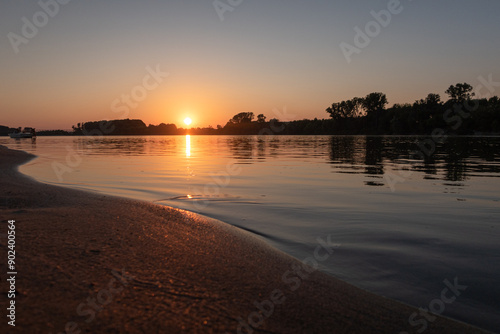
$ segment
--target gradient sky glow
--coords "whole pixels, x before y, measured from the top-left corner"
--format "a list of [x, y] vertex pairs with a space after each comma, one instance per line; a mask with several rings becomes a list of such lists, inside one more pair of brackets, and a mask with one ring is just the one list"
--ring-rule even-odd
[[358, 54], [353, 55], [351, 64], [347, 62], [339, 46], [341, 42], [354, 44], [355, 26], [362, 28], [373, 19], [369, 12], [386, 9], [389, 1], [359, 0], [350, 1], [304, 0], [271, 1], [267, 0], [245, 0], [220, 20], [211, 0], [138, 1], [124, 0], [73, 0], [59, 8], [59, 12], [15, 53], [7, 35], [11, 32], [22, 36], [23, 16], [33, 22], [33, 15], [41, 10], [38, 1], [3, 1], [0, 7], [0, 124], [13, 127], [32, 126], [41, 129], [68, 129], [78, 122], [123, 118], [124, 112], [113, 112], [112, 103], [142, 84], [148, 67], [170, 73], [157, 88], [147, 91], [147, 96], [126, 114], [128, 118], [141, 119], [147, 124], [174, 123], [181, 128], [186, 117], [192, 117], [194, 127], [223, 125], [237, 112], [248, 111], [274, 118], [273, 109], [286, 107], [295, 119], [328, 117], [325, 110], [331, 103], [377, 91], [386, 93], [390, 104], [415, 101], [432, 92], [445, 97], [444, 91], [452, 83], [467, 82], [474, 86], [478, 84], [478, 77], [491, 75], [500, 82], [499, 54], [500, 50], [500, 2], [496, 0], [467, 1], [461, 0], [401, 0], [402, 11]]

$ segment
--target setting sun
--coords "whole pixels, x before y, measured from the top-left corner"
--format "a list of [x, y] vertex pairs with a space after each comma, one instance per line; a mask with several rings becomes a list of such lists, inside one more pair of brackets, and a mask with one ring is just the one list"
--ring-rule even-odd
[[187, 125], [190, 125], [192, 122], [191, 118], [188, 117], [184, 119], [184, 123]]

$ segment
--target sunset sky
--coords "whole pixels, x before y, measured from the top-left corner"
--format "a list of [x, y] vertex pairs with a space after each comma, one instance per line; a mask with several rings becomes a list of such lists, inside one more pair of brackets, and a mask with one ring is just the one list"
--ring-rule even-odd
[[[424, 1], [402, 0], [388, 23], [371, 33], [370, 42], [347, 61], [340, 46], [342, 42], [355, 46], [355, 26], [362, 29], [375, 18], [369, 12], [386, 10], [393, 1], [356, 0], [352, 1], [310, 0], [271, 1], [267, 0], [244, 0], [237, 6], [227, 5], [227, 0], [220, 0], [226, 10], [217, 12], [212, 0], [132, 1], [73, 0], [55, 7], [56, 0], [42, 0], [49, 12], [45, 14], [37, 1], [3, 1], [0, 7], [0, 74], [0, 125], [36, 127], [40, 129], [70, 129], [75, 123], [102, 119], [139, 118], [147, 124], [174, 123], [181, 128], [186, 117], [192, 118], [194, 127], [224, 125], [234, 114], [245, 111], [277, 118], [272, 109], [286, 110], [295, 119], [328, 117], [325, 110], [331, 103], [377, 91], [386, 93], [390, 104], [415, 101], [432, 92], [442, 94], [451, 83], [467, 82], [474, 86], [479, 84], [478, 77], [491, 75], [500, 82], [499, 56], [500, 52], [500, 2], [496, 0], [466, 1], [460, 0]], [[39, 24], [35, 33], [26, 22]]]

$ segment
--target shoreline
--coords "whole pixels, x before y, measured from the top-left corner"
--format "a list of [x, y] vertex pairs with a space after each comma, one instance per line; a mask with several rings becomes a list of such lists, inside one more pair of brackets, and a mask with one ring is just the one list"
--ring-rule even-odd
[[[285, 134], [277, 133], [261, 135], [259, 134], [193, 134], [186, 132], [187, 133], [175, 134], [102, 134], [96, 135], [74, 134], [64, 135], [42, 134], [37, 134], [37, 137], [87, 137], [91, 138], [98, 137], [107, 137], [111, 138], [116, 137], [128, 137], [132, 136], [143, 137], [153, 137], [158, 136], [162, 137], [173, 136], [180, 136], [180, 137], [188, 135], [195, 136], [229, 136], [227, 137], [236, 136], [276, 136], [280, 137], [289, 136], [332, 136], [343, 137], [341, 136], [350, 137], [402, 137], [432, 137], [432, 134]], [[493, 133], [458, 134], [449, 133], [445, 136], [450, 137], [500, 137], [500, 133], [491, 132]], [[9, 136], [0, 136], [4, 138], [9, 138]], [[29, 138], [21, 138], [25, 140]]]
[[[182, 333], [239, 333], [261, 332], [292, 333], [384, 333], [417, 332], [423, 325], [412, 326], [408, 319], [418, 309], [370, 293], [308, 267], [302, 266], [301, 262], [275, 249], [251, 234], [228, 224], [189, 212], [160, 205], [54, 186], [38, 182], [18, 172], [18, 166], [32, 159], [32, 155], [0, 146], [0, 181], [3, 191], [0, 196], [2, 261], [2, 276], [6, 273], [7, 220], [16, 220], [17, 262], [16, 328], [11, 332], [28, 333], [76, 333], [87, 330], [98, 333], [114, 329], [121, 333], [161, 332]], [[440, 317], [426, 323], [426, 333], [487, 333], [479, 329], [450, 319]], [[7, 297], [2, 293], [1, 304], [6, 313]], [[320, 257], [329, 254], [328, 247], [322, 247]], [[3, 321], [0, 328], [13, 329]]]

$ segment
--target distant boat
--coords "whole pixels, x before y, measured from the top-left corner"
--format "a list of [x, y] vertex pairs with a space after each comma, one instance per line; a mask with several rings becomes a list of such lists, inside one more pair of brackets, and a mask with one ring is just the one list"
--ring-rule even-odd
[[22, 138], [29, 138], [36, 137], [36, 133], [34, 128], [29, 127], [25, 127], [22, 131], [20, 126], [15, 132], [9, 134], [10, 138], [17, 138], [15, 139]]

